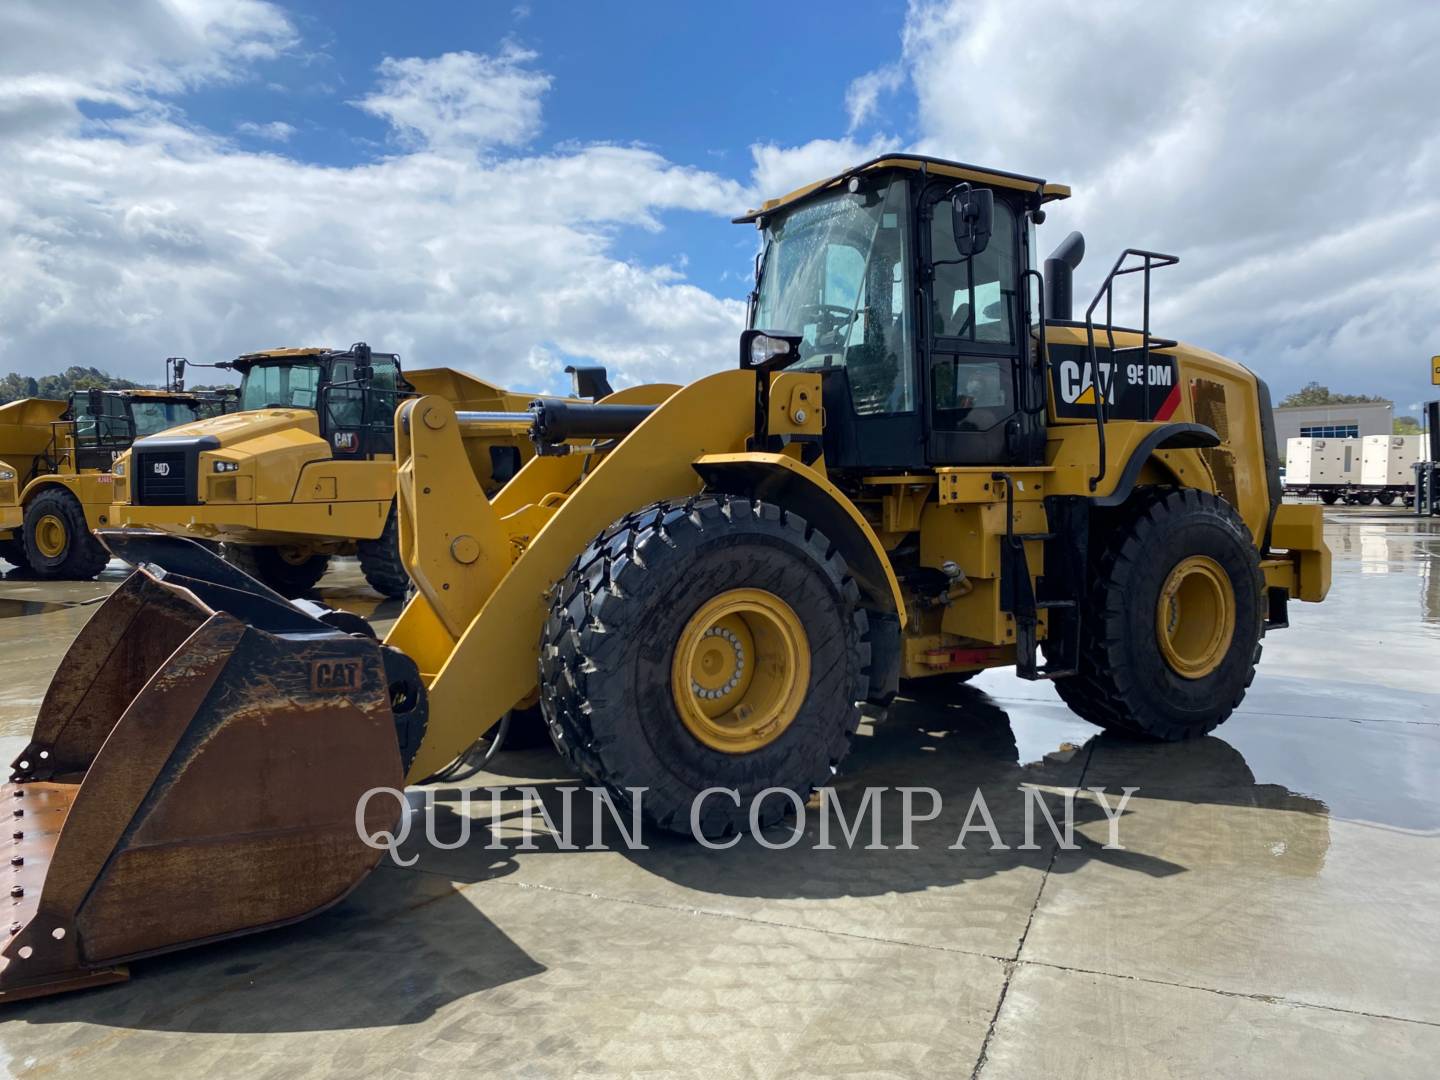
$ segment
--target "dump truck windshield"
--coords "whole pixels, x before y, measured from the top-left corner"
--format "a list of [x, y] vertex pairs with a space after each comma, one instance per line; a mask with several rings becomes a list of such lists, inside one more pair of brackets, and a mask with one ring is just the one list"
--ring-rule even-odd
[[134, 399], [130, 404], [135, 438], [159, 433], [173, 427], [199, 419], [206, 415], [193, 402]]
[[289, 362], [257, 363], [247, 369], [243, 374], [240, 391], [239, 409], [243, 411], [275, 407], [315, 409], [317, 393], [323, 374], [322, 365], [318, 361], [304, 362]]
[[758, 328], [802, 335], [800, 368], [846, 367], [855, 411], [862, 415], [911, 411], [914, 403], [908, 275], [909, 246], [907, 182], [897, 178], [878, 190], [839, 194], [805, 204], [766, 223], [765, 250], [753, 325]]

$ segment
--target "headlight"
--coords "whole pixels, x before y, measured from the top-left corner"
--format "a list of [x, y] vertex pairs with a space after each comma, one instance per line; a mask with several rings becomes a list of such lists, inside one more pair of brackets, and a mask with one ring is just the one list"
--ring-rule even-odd
[[123, 461], [115, 461], [112, 466], [112, 474], [116, 477], [125, 477], [125, 467]]
[[0, 469], [0, 481], [11, 481], [15, 479], [16, 475], [13, 470], [5, 469]]
[[240, 467], [238, 462], [220, 460], [216, 460], [213, 464], [214, 473], [227, 473], [238, 472]]

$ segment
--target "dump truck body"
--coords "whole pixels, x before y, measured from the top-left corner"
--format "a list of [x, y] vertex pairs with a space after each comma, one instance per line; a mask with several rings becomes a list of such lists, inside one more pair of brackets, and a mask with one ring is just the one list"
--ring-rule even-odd
[[[117, 465], [114, 518], [121, 525], [156, 529], [222, 543], [230, 559], [287, 595], [300, 595], [317, 582], [332, 555], [359, 554], [368, 582], [387, 596], [404, 595], [407, 579], [395, 553], [393, 413], [399, 395], [432, 392], [469, 409], [522, 411], [535, 396], [508, 392], [467, 374], [445, 368], [402, 372], [399, 358], [358, 345], [348, 349], [284, 349], [245, 355], [228, 365], [242, 373], [237, 413], [171, 430], [160, 437], [142, 440]], [[491, 492], [517, 471], [531, 447], [521, 431], [476, 446], [474, 464]]]
[[104, 552], [88, 533], [110, 526], [113, 491], [112, 464], [136, 439], [222, 411], [226, 400], [210, 394], [164, 390], [126, 389], [77, 392], [66, 401], [27, 398], [0, 408], [0, 529], [10, 530], [0, 538], [0, 555], [44, 577], [91, 578], [105, 565]]

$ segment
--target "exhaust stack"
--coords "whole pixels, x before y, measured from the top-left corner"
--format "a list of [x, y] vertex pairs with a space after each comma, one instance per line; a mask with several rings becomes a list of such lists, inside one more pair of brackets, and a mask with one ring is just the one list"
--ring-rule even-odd
[[1043, 268], [1046, 302], [1046, 319], [1065, 321], [1073, 319], [1073, 273], [1084, 257], [1085, 243], [1083, 235], [1078, 231], [1072, 231], [1054, 250], [1044, 263]]

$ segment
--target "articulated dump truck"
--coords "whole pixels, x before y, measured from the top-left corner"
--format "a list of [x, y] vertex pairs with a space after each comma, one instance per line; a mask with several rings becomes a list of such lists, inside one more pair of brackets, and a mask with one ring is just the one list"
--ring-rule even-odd
[[110, 555], [91, 533], [112, 524], [113, 462], [137, 439], [223, 412], [230, 399], [214, 393], [143, 389], [95, 389], [71, 394], [67, 400], [23, 399], [0, 407], [0, 531], [0, 557], [43, 578], [85, 580], [95, 577], [107, 563]]
[[362, 798], [368, 789], [418, 782], [445, 766], [512, 709], [538, 695], [554, 743], [578, 774], [639, 805], [653, 827], [718, 836], [744, 829], [752, 796], [774, 786], [806, 797], [842, 766], [864, 703], [883, 708], [907, 680], [940, 692], [984, 668], [1013, 665], [1019, 678], [1051, 680], [1075, 713], [1106, 730], [1167, 741], [1197, 738], [1228, 719], [1252, 682], [1264, 634], [1287, 625], [1291, 601], [1321, 601], [1330, 581], [1319, 507], [1282, 505], [1271, 407], [1264, 383], [1242, 366], [1188, 345], [1092, 318], [1119, 276], [1175, 261], [1152, 251], [1123, 254], [1082, 319], [1072, 317], [1069, 288], [1082, 243], [1074, 233], [1038, 273], [1030, 226], [1069, 189], [1037, 178], [913, 156], [885, 156], [771, 202], [740, 219], [759, 226], [763, 250], [737, 367], [677, 386], [630, 387], [594, 403], [536, 402], [523, 417], [535, 455], [492, 495], [472, 449], [516, 427], [514, 412], [465, 409], [434, 393], [401, 401], [394, 420], [399, 552], [417, 591], [383, 642], [357, 618], [285, 599], [189, 540], [155, 533], [101, 534], [136, 571], [85, 626], [57, 674], [3, 796], [12, 813], [12, 910], [0, 986], [6, 1000], [118, 979], [133, 958], [295, 921], [335, 903], [379, 860], [357, 831], [395, 828], [395, 800]]
[[[444, 368], [401, 372], [400, 358], [359, 343], [347, 349], [287, 348], [249, 354], [215, 365], [241, 374], [237, 412], [138, 441], [115, 465], [115, 523], [219, 542], [226, 559], [287, 597], [299, 597], [318, 583], [334, 555], [357, 555], [367, 583], [384, 597], [402, 597], [409, 584], [397, 547], [393, 418], [397, 401], [408, 394], [438, 395], [463, 408], [522, 414], [536, 395], [510, 392], [462, 372]], [[474, 449], [475, 467], [487, 491], [493, 492], [517, 472], [531, 452], [524, 416]], [[603, 369], [583, 369], [580, 378], [604, 386]]]

